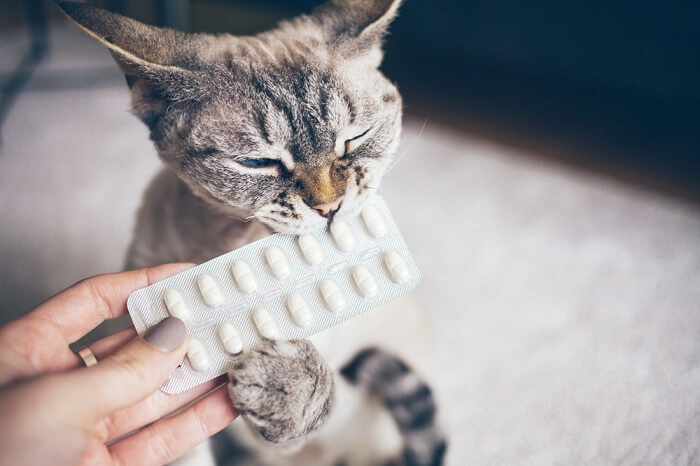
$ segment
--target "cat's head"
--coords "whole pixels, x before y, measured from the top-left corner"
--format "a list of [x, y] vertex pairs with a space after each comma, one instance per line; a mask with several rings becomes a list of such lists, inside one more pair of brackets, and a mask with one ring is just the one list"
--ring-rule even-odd
[[160, 157], [201, 197], [216, 204], [241, 209], [279, 232], [298, 233], [323, 227], [337, 211], [339, 217], [354, 214], [377, 187], [397, 147], [401, 128], [401, 99], [396, 87], [377, 70], [382, 58], [381, 42], [401, 0], [332, 0], [309, 14], [280, 24], [276, 29], [254, 36], [191, 34], [153, 27], [82, 3], [60, 3], [61, 8], [83, 29], [108, 47], [126, 76], [131, 91], [133, 112], [148, 126]]

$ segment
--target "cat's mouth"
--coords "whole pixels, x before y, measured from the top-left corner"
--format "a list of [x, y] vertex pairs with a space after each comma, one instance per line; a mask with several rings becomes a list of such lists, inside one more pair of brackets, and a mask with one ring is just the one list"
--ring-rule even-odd
[[326, 214], [321, 214], [322, 217], [327, 218], [327, 227], [330, 228], [330, 226], [337, 213], [342, 207], [343, 205], [343, 201], [342, 201], [338, 204], [338, 208], [334, 210], [332, 210]]
[[277, 233], [299, 235], [329, 228], [332, 223], [353, 217], [358, 214], [368, 199], [368, 195], [346, 195], [346, 198], [340, 202], [336, 209], [323, 213], [306, 205], [297, 207], [296, 212], [299, 213], [295, 216], [286, 215], [280, 215], [275, 207], [266, 207], [257, 212], [254, 217], [263, 223]]

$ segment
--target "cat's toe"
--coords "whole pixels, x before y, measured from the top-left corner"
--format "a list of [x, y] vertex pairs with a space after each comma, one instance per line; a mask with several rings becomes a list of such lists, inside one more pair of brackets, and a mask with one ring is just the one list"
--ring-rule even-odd
[[268, 341], [259, 350], [249, 351], [241, 357], [230, 371], [228, 388], [235, 408], [260, 435], [264, 439], [273, 443], [284, 444], [310, 434], [321, 426], [327, 419], [334, 401], [335, 389], [333, 375], [330, 369], [312, 344], [305, 340], [292, 340], [290, 341]]

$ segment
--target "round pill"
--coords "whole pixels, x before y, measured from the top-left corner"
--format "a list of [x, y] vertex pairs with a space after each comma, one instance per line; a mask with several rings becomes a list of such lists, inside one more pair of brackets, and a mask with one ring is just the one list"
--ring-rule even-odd
[[384, 263], [390, 277], [395, 283], [400, 284], [404, 283], [409, 280], [411, 274], [408, 265], [400, 254], [394, 250], [388, 250], [384, 252], [383, 257]]
[[209, 357], [205, 348], [201, 341], [195, 338], [190, 338], [187, 351], [187, 357], [191, 367], [196, 371], [204, 371], [208, 369], [210, 365]]
[[256, 279], [249, 265], [243, 260], [239, 259], [234, 262], [231, 267], [231, 271], [237, 287], [242, 293], [252, 293], [257, 287]]
[[330, 232], [335, 244], [340, 251], [345, 252], [350, 252], [356, 247], [356, 240], [354, 235], [347, 223], [340, 221], [333, 221], [330, 226]]
[[179, 291], [171, 288], [166, 290], [164, 294], [164, 302], [169, 314], [182, 320], [185, 321], [190, 317], [190, 309]]
[[263, 308], [256, 308], [253, 312], [253, 320], [261, 336], [268, 339], [275, 339], [279, 337], [279, 330], [276, 323], [273, 318], [267, 310]]
[[320, 293], [326, 306], [331, 312], [336, 313], [340, 312], [345, 308], [346, 302], [341, 290], [333, 280], [329, 279], [325, 279], [320, 282], [319, 287]]
[[243, 348], [243, 344], [239, 334], [235, 326], [227, 322], [223, 322], [218, 327], [218, 335], [227, 353], [234, 355], [240, 353]]
[[211, 307], [218, 307], [224, 303], [224, 297], [215, 279], [211, 275], [205, 274], [197, 278], [197, 285], [204, 302]]
[[376, 238], [380, 238], [386, 235], [388, 230], [385, 220], [379, 210], [374, 205], [368, 205], [361, 211], [361, 217], [370, 235]]
[[305, 262], [310, 265], [319, 265], [323, 260], [323, 254], [320, 246], [317, 240], [311, 234], [304, 234], [298, 237], [297, 243]]
[[287, 278], [290, 273], [290, 268], [286, 257], [280, 248], [276, 246], [270, 246], [265, 251], [265, 257], [271, 272], [276, 278], [281, 280]]
[[352, 268], [352, 276], [360, 295], [367, 298], [371, 298], [377, 295], [378, 291], [378, 285], [372, 273], [363, 265], [357, 265]]
[[302, 296], [297, 293], [292, 293], [286, 297], [286, 306], [290, 313], [295, 324], [301, 327], [306, 327], [310, 325], [313, 319], [313, 316], [308, 305]]

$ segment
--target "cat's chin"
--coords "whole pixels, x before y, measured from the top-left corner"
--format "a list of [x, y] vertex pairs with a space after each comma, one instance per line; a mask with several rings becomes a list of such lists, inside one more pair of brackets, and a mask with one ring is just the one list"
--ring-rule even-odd
[[316, 231], [327, 228], [328, 224], [327, 219], [318, 216], [318, 219], [306, 219], [301, 221], [297, 224], [286, 224], [278, 222], [273, 219], [263, 218], [257, 218], [258, 220], [276, 233], [295, 235], [299, 235]]

